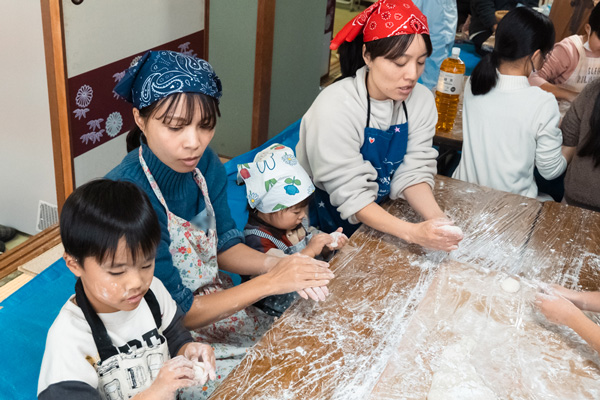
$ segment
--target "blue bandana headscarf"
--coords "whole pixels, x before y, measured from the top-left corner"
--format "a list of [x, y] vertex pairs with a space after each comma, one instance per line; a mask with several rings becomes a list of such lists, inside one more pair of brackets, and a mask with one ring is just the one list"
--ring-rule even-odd
[[142, 109], [173, 93], [202, 93], [219, 100], [222, 94], [222, 87], [221, 82], [208, 62], [204, 60], [172, 51], [149, 51], [133, 66], [126, 70], [125, 75], [114, 88], [114, 92], [118, 94], [137, 108]]

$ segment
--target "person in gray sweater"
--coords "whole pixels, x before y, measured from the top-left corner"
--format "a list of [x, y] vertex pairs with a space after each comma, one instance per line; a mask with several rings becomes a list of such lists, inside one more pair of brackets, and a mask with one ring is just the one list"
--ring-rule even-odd
[[566, 157], [569, 162], [565, 179], [565, 193], [564, 200], [568, 204], [600, 212], [600, 79], [596, 79], [585, 88], [575, 100], [563, 119], [561, 126], [563, 137], [563, 147], [567, 149]]
[[[432, 144], [437, 117], [433, 94], [417, 81], [432, 50], [426, 18], [410, 0], [379, 0], [344, 27], [332, 42], [333, 50], [342, 44], [339, 51], [342, 71], [346, 78], [333, 84], [321, 92], [301, 121], [299, 142], [296, 148], [298, 161], [312, 178], [316, 187], [315, 196], [310, 207], [310, 223], [325, 231], [333, 231], [341, 225], [348, 236], [356, 230], [360, 223], [428, 248], [449, 251], [456, 249], [462, 237], [462, 233], [439, 207], [432, 193], [437, 153]], [[425, 220], [420, 223], [410, 223], [391, 215], [378, 204], [387, 199], [404, 198]]]

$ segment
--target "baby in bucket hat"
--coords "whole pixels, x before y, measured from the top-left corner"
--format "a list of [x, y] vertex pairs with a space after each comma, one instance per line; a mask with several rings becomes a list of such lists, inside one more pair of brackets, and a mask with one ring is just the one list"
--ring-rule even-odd
[[[259, 251], [272, 255], [283, 256], [299, 253], [311, 257], [328, 259], [335, 250], [342, 248], [349, 241], [340, 228], [330, 234], [321, 232], [308, 225], [307, 208], [315, 188], [309, 176], [298, 162], [292, 149], [280, 144], [273, 144], [256, 155], [252, 163], [238, 164], [238, 183], [245, 183], [249, 211], [249, 219], [244, 231], [246, 244]], [[270, 315], [280, 316], [298, 296], [295, 292], [282, 295], [270, 296], [254, 304]], [[250, 277], [243, 277], [244, 281]]]

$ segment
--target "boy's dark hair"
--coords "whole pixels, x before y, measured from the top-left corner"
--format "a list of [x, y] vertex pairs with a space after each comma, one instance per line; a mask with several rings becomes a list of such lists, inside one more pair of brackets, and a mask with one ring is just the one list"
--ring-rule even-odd
[[124, 237], [134, 263], [138, 255], [153, 258], [160, 240], [160, 228], [157, 216], [147, 195], [133, 183], [122, 181], [114, 181], [106, 179], [98, 179], [87, 183], [76, 189], [67, 199], [62, 209], [60, 217], [60, 234], [66, 253], [76, 258], [82, 268], [84, 259], [91, 256], [100, 264], [115, 256], [120, 239]]
[[[196, 107], [198, 105], [202, 113], [202, 119], [201, 124], [207, 129], [213, 130], [216, 125], [217, 117], [221, 117], [218, 100], [210, 96], [200, 93], [192, 92], [194, 93], [174, 93], [161, 99], [150, 105], [139, 110], [141, 117], [146, 120], [150, 118], [155, 118], [161, 120], [165, 123], [170, 123], [177, 108], [181, 102], [185, 102], [184, 112], [181, 117], [185, 120], [182, 125], [189, 125], [192, 121]], [[126, 139], [127, 153], [139, 147], [142, 142], [146, 143], [142, 132], [135, 122]], [[164, 105], [165, 107], [164, 112], [160, 115], [153, 115]]]
[[[338, 49], [340, 61], [340, 67], [342, 74], [342, 78], [355, 76], [358, 69], [365, 65], [362, 53], [362, 46], [365, 45], [366, 53], [373, 59], [379, 57], [383, 57], [390, 60], [394, 60], [404, 55], [408, 48], [411, 44], [416, 34], [394, 36], [363, 43], [363, 35], [359, 34], [352, 42], [343, 42]], [[431, 56], [433, 50], [431, 40], [429, 34], [422, 34], [427, 50], [427, 55]]]
[[592, 11], [588, 20], [588, 22], [591, 28], [591, 33], [596, 33], [596, 34], [600, 39], [600, 3], [598, 3], [592, 10]]
[[495, 46], [493, 51], [482, 58], [472, 72], [471, 81], [471, 90], [474, 95], [482, 95], [487, 93], [496, 85], [498, 78], [496, 70], [502, 61], [515, 61], [531, 55], [539, 49], [544, 57], [553, 49], [555, 38], [555, 31], [551, 20], [546, 16], [528, 7], [517, 7], [506, 14], [499, 23], [495, 35]]

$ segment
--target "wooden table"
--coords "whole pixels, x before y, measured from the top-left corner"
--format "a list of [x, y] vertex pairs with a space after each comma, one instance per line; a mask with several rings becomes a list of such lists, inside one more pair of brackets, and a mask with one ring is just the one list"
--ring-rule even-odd
[[[600, 281], [600, 214], [555, 203], [541, 203], [536, 200], [438, 176], [434, 193], [440, 205], [464, 231], [465, 237], [458, 251], [450, 253], [428, 251], [363, 226], [350, 239], [351, 250], [337, 255], [330, 265], [336, 276], [329, 286], [331, 294], [325, 302], [298, 301], [282, 316], [213, 394], [210, 399], [375, 399], [423, 398], [446, 364], [457, 360], [453, 352], [461, 349], [464, 362], [454, 369], [461, 373], [477, 372], [484, 383], [503, 398], [535, 392], [543, 399], [545, 391], [560, 390], [562, 398], [600, 398], [600, 358], [586, 347], [576, 335], [532, 319], [535, 314], [530, 304], [539, 281], [581, 286], [586, 290], [598, 290]], [[404, 201], [391, 201], [384, 205], [391, 214], [416, 222], [417, 216]], [[498, 288], [499, 282], [510, 275], [520, 279], [522, 289], [512, 298]]]

